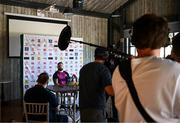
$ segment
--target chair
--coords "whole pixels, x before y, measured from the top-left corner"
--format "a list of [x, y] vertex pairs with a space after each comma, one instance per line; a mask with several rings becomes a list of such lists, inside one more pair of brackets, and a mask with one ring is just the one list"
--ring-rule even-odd
[[25, 117], [27, 122], [39, 122], [37, 121], [42, 122], [42, 121], [44, 122], [48, 122], [49, 120], [49, 103], [32, 103], [24, 102], [24, 109]]

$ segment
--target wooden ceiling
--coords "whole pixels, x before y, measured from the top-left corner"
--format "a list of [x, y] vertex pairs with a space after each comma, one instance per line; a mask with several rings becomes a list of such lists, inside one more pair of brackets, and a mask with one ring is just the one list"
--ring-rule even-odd
[[[74, 13], [79, 14], [85, 15], [89, 15], [102, 16], [107, 17], [120, 8], [122, 8], [127, 4], [134, 0], [1, 0], [1, 2], [0, 3], [14, 5], [22, 6], [32, 8], [40, 9], [44, 9], [51, 5], [54, 5], [55, 3], [55, 7], [61, 11], [59, 12], [63, 12], [64, 9], [68, 7], [72, 8]], [[83, 1], [82, 7], [81, 9], [73, 8], [73, 1]]]
[[[105, 13], [111, 14], [113, 12], [128, 1], [129, 0], [84, 0], [83, 4], [83, 8], [82, 9], [84, 10], [96, 12]], [[72, 8], [73, 6], [73, 0], [24, 0], [27, 1], [36, 2], [50, 4], [54, 4], [54, 3], [58, 6], [68, 7], [68, 6]]]

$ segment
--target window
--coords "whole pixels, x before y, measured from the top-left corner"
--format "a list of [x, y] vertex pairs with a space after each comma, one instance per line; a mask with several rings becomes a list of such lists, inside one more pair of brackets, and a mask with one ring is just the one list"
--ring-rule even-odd
[[[174, 33], [169, 33], [170, 45], [169, 45], [166, 47], [162, 47], [160, 50], [160, 57], [166, 57], [166, 56], [171, 54], [172, 44], [171, 46], [172, 40], [172, 39], [176, 34], [177, 36], [178, 32], [172, 32]], [[137, 56], [137, 52], [135, 46], [131, 44], [130, 39], [131, 38], [126, 38], [126, 40], [128, 43], [127, 42], [128, 47], [127, 45], [127, 50], [125, 51], [129, 51], [126, 53], [133, 55], [133, 56]]]

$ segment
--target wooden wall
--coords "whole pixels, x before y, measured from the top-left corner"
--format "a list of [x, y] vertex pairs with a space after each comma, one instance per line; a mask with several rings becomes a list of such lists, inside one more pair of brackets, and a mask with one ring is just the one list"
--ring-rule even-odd
[[[2, 83], [1, 86], [1, 98], [2, 100], [2, 96], [4, 97], [3, 100], [7, 100], [19, 98], [21, 94], [20, 87], [20, 60], [18, 59], [11, 59], [7, 57], [8, 51], [7, 31], [6, 24], [6, 17], [4, 14], [4, 12], [12, 12], [10, 11], [18, 12], [18, 13], [22, 11], [24, 13], [25, 13], [25, 9], [20, 10], [18, 7], [12, 7], [0, 5], [0, 81], [5, 82], [11, 82], [9, 83], [3, 84], [4, 87], [2, 89]], [[3, 95], [2, 94], [3, 92], [5, 94]]]
[[146, 13], [154, 13], [161, 16], [167, 17], [169, 21], [173, 21], [177, 19], [180, 19], [179, 16], [180, 16], [179, 12], [180, 2], [179, 0], [135, 0], [135, 2], [129, 6], [126, 10], [126, 24], [130, 24], [131, 23], [139, 17]]
[[[117, 39], [118, 37], [119, 39], [123, 37], [121, 29], [122, 30], [123, 30], [131, 27], [132, 23], [138, 18], [146, 13], [154, 13], [161, 16], [167, 17], [167, 18], [169, 22], [174, 21], [180, 21], [180, 15], [179, 11], [180, 5], [180, 0], [134, 0], [130, 5], [125, 8], [121, 10], [120, 15], [121, 13], [119, 24], [121, 28], [120, 27], [118, 32], [117, 30], [117, 26], [115, 25], [114, 24], [113, 32], [115, 32], [113, 38], [114, 36], [115, 42], [113, 43], [118, 43], [116, 42], [120, 40]], [[117, 20], [115, 17], [113, 20]], [[117, 38], [115, 38], [116, 36]]]
[[[72, 20], [72, 23], [70, 23], [72, 28], [72, 36], [75, 37], [83, 37], [84, 42], [90, 43], [102, 46], [107, 46], [107, 19], [97, 18], [93, 17], [85, 16], [74, 15], [71, 20]], [[95, 47], [91, 47], [87, 45], [84, 45], [84, 63], [86, 63], [90, 61], [94, 60], [94, 51]]]
[[[8, 49], [7, 30], [6, 23], [7, 19], [5, 14], [4, 16], [4, 12], [17, 13], [19, 14], [36, 15], [36, 10], [27, 8], [13, 6], [3, 5], [0, 4], [0, 81], [9, 81], [12, 83], [4, 84], [4, 88], [2, 91], [2, 85], [1, 83], [0, 86], [0, 91], [1, 89], [0, 95], [3, 91], [4, 93], [4, 101], [12, 100], [16, 99], [20, 99], [22, 94], [21, 93], [22, 85], [20, 81], [20, 66], [21, 66], [19, 58], [8, 58]], [[60, 13], [54, 13], [54, 14], [46, 12], [46, 16], [49, 17], [62, 18], [71, 19], [71, 23], [70, 21], [69, 25], [72, 26], [72, 33], [73, 37], [82, 37], [86, 43], [87, 42], [105, 46], [107, 45], [107, 19], [84, 16], [75, 15], [71, 17], [65, 17]], [[84, 63], [87, 63], [93, 60], [94, 48], [88, 46], [84, 46]]]

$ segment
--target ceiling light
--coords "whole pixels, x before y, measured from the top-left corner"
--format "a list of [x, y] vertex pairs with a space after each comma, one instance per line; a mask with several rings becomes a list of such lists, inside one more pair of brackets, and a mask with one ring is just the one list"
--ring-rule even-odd
[[121, 16], [122, 15], [116, 14], [112, 14], [111, 17], [113, 18], [117, 18]]

